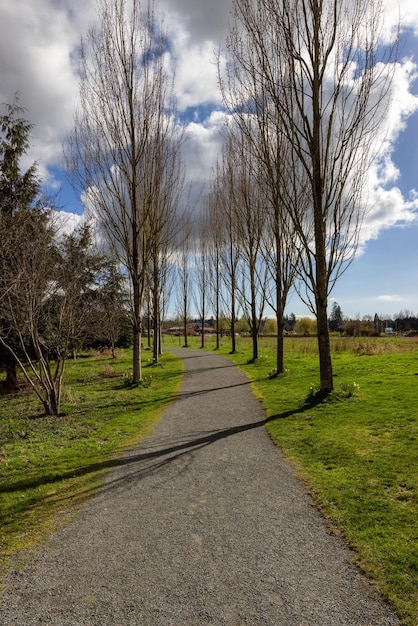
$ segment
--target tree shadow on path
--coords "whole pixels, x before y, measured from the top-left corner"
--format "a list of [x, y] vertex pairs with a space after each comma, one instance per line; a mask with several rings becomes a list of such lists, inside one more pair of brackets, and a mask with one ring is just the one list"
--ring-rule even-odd
[[[268, 423], [280, 419], [284, 419], [303, 412], [308, 408], [320, 402], [319, 400], [313, 402], [305, 403], [298, 408], [290, 410], [259, 420], [222, 429], [218, 429], [210, 431], [186, 433], [179, 438], [173, 437], [165, 441], [154, 439], [147, 439], [140, 443], [140, 452], [136, 453], [134, 448], [124, 456], [86, 465], [82, 467], [69, 469], [41, 479], [19, 481], [0, 490], [0, 493], [35, 488], [41, 485], [101, 472], [107, 470], [132, 466], [132, 471], [126, 472], [104, 481], [101, 486], [87, 489], [82, 494], [87, 498], [89, 493], [94, 491], [102, 493], [117, 487], [127, 481], [138, 480], [150, 474], [155, 473], [183, 457], [194, 453], [223, 439], [263, 427]], [[197, 395], [228, 388], [226, 386], [221, 388], [200, 390], [195, 392], [186, 392], [177, 396], [176, 401]], [[237, 387], [250, 384], [248, 381], [230, 387]], [[63, 496], [63, 500], [68, 498]]]

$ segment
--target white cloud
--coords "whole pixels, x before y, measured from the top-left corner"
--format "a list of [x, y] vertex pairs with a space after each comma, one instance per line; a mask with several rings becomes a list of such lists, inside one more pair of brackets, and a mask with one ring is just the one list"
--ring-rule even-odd
[[360, 241], [360, 251], [367, 241], [377, 238], [382, 230], [396, 226], [407, 226], [413, 223], [417, 219], [418, 203], [418, 199], [413, 192], [408, 199], [404, 197], [399, 187], [394, 186], [387, 189], [383, 186], [376, 184], [372, 184], [369, 192], [368, 202], [369, 208], [365, 216], [362, 227]]
[[185, 150], [186, 164], [189, 177], [195, 180], [203, 182], [211, 177], [211, 169], [215, 164], [217, 156], [220, 154], [222, 142], [221, 132], [223, 127], [224, 119], [224, 113], [215, 111], [204, 122], [190, 122], [186, 128], [186, 139]]
[[[171, 42], [171, 51], [175, 76], [175, 86], [180, 112], [190, 108], [196, 108], [210, 104], [219, 104], [221, 100], [218, 88], [216, 57], [218, 46], [217, 39], [220, 31], [214, 35], [211, 28], [203, 29], [199, 27], [199, 23], [206, 24], [207, 22], [202, 15], [208, 12], [203, 3], [196, 2], [191, 5], [190, 13], [179, 13], [179, 7], [189, 4], [180, 0], [165, 7], [165, 21]], [[201, 15], [201, 20], [196, 23], [194, 17]], [[216, 14], [214, 10], [211, 15]]]
[[386, 27], [388, 31], [392, 33], [392, 37], [396, 32], [398, 20], [400, 20], [403, 28], [411, 28], [415, 34], [418, 34], [418, 5], [416, 0], [399, 0], [395, 2], [392, 0], [384, 0], [386, 20]]
[[71, 52], [80, 40], [80, 26], [85, 24], [92, 15], [92, 4], [76, 1], [69, 10], [66, 2], [57, 2], [53, 0], [21, 0], [17, 3], [4, 1], [0, 2], [0, 57], [2, 61], [0, 71], [0, 102], [12, 103], [15, 93], [20, 92], [20, 104], [27, 109], [27, 118], [34, 124], [33, 137], [33, 147], [28, 156], [28, 161], [38, 160], [40, 173], [45, 176], [47, 167], [52, 164], [56, 165], [60, 164], [62, 139], [70, 127], [73, 107], [77, 96], [77, 81], [71, 59]]
[[53, 219], [58, 230], [60, 234], [68, 235], [72, 233], [75, 229], [83, 223], [84, 218], [78, 214], [66, 211], [54, 211]]
[[382, 295], [377, 297], [377, 300], [385, 302], [402, 302], [403, 300], [403, 298], [397, 295]]
[[378, 136], [375, 137], [376, 145], [380, 147], [379, 156], [367, 173], [367, 181], [365, 193], [365, 199], [366, 210], [360, 240], [360, 252], [368, 240], [377, 238], [381, 230], [397, 226], [406, 226], [417, 220], [418, 202], [418, 197], [415, 190], [411, 190], [406, 198], [397, 184], [401, 172], [393, 160], [397, 142], [401, 133], [407, 128], [408, 119], [414, 112], [418, 111], [418, 96], [412, 92], [412, 87], [417, 76], [417, 67], [410, 58], [406, 58], [396, 64], [396, 70], [391, 88], [390, 99], [390, 105]]
[[418, 76], [417, 65], [411, 59], [407, 58], [400, 63], [397, 68], [392, 86], [392, 98], [388, 122], [388, 139], [394, 142], [401, 131], [405, 130], [408, 118], [418, 109], [418, 96], [411, 91]]
[[220, 98], [215, 60], [214, 46], [211, 41], [206, 41], [200, 44], [193, 44], [181, 48], [176, 52], [177, 58], [176, 81], [176, 89], [178, 97], [178, 106], [181, 111], [192, 107], [197, 108], [203, 105], [220, 103]]

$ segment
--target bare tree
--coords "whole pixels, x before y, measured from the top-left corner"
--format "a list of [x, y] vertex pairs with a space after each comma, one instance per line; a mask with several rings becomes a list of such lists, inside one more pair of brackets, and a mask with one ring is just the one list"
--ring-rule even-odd
[[200, 319], [201, 329], [201, 348], [205, 348], [205, 332], [207, 309], [209, 300], [210, 282], [209, 244], [210, 240], [208, 226], [207, 214], [202, 214], [199, 226], [199, 237], [196, 238], [194, 256], [194, 279], [195, 287], [193, 294], [196, 307]]
[[[288, 194], [292, 201], [284, 204], [296, 233], [295, 241], [303, 267], [300, 276], [306, 287], [306, 300], [317, 317], [321, 393], [327, 393], [333, 389], [333, 382], [327, 314], [328, 297], [336, 281], [355, 255], [365, 208], [364, 185], [368, 170], [377, 153], [376, 144], [385, 115], [393, 70], [394, 50], [381, 46], [381, 29], [383, 22], [383, 4], [377, 0], [234, 0], [234, 24], [228, 41], [229, 77], [223, 84], [224, 97], [232, 114], [240, 121], [243, 106], [248, 115], [256, 115], [261, 103], [272, 115], [265, 127], [269, 133], [272, 124], [278, 127], [281, 145], [286, 144], [284, 167], [301, 190], [306, 187], [309, 203], [294, 204], [294, 193]], [[240, 85], [249, 86], [246, 91]]]
[[262, 250], [268, 270], [272, 289], [267, 295], [268, 304], [275, 313], [277, 325], [276, 370], [277, 375], [285, 372], [284, 353], [284, 336], [285, 324], [284, 313], [290, 291], [293, 286], [300, 262], [300, 257], [297, 244], [298, 237], [290, 211], [285, 209], [291, 207], [296, 213], [300, 213], [306, 205], [306, 188], [305, 179], [296, 175], [297, 169], [296, 163], [291, 169], [286, 167], [289, 163], [288, 155], [284, 153], [285, 146], [282, 145], [281, 137], [278, 133], [279, 125], [268, 124], [272, 132], [277, 132], [272, 142], [270, 133], [265, 131], [264, 124], [265, 118], [262, 114], [257, 117], [258, 125], [261, 121], [262, 127], [252, 134], [260, 139], [256, 144], [256, 153], [261, 165], [260, 176], [266, 196], [267, 212], [266, 224], [263, 232], [264, 240]]
[[156, 136], [153, 146], [154, 152], [148, 155], [148, 167], [154, 167], [154, 171], [149, 174], [150, 200], [150, 212], [147, 220], [148, 244], [150, 251], [150, 267], [149, 271], [153, 318], [153, 362], [157, 364], [161, 351], [161, 315], [164, 299], [163, 295], [168, 273], [170, 251], [175, 244], [178, 232], [184, 224], [183, 217], [180, 213], [180, 202], [184, 187], [184, 170], [181, 152], [183, 133], [173, 127], [173, 122], [162, 109], [162, 117], [156, 129]]
[[217, 251], [219, 251], [219, 258], [222, 277], [221, 282], [223, 286], [219, 290], [219, 295], [230, 324], [231, 346], [231, 353], [236, 353], [236, 323], [238, 311], [237, 292], [237, 285], [239, 254], [239, 249], [237, 233], [235, 227], [233, 207], [230, 201], [231, 168], [232, 164], [228, 159], [226, 147], [224, 147], [222, 157], [217, 164], [212, 178], [210, 198], [208, 205], [212, 236], [216, 241]]
[[220, 349], [220, 336], [221, 332], [220, 325], [221, 303], [221, 285], [222, 279], [221, 262], [222, 240], [222, 220], [218, 220], [217, 201], [212, 189], [207, 198], [207, 217], [210, 227], [211, 238], [209, 245], [209, 255], [210, 293], [210, 299], [215, 315], [216, 345], [216, 350]]
[[6, 105], [6, 113], [0, 117], [0, 342], [0, 359], [7, 367], [6, 389], [17, 390], [17, 366], [19, 366], [27, 381], [42, 403], [47, 414], [58, 415], [63, 365], [63, 361], [55, 357], [54, 368], [50, 362], [48, 347], [43, 340], [42, 330], [45, 326], [47, 307], [46, 303], [56, 276], [56, 265], [57, 257], [54, 244], [54, 232], [41, 190], [36, 164], [31, 165], [25, 172], [21, 172], [21, 161], [27, 151], [32, 124], [20, 116], [24, 110], [19, 106], [17, 96], [12, 105]]
[[47, 414], [58, 415], [63, 368], [65, 360], [53, 355], [56, 364], [51, 364], [48, 346], [45, 342], [42, 333], [46, 315], [46, 299], [56, 278], [56, 264], [52, 246], [53, 234], [44, 216], [34, 209], [15, 210], [12, 219], [8, 220], [7, 231], [3, 231], [1, 260], [2, 264], [0, 279], [0, 304], [2, 312], [2, 321], [0, 327], [0, 347], [7, 352], [21, 370], [26, 380], [41, 402]]
[[[172, 88], [165, 65], [166, 39], [163, 24], [156, 19], [152, 2], [132, 1], [129, 5], [123, 0], [99, 0], [99, 26], [92, 26], [81, 48], [80, 105], [75, 116], [74, 127], [65, 150], [67, 167], [73, 184], [84, 192], [88, 205], [99, 221], [115, 253], [128, 270], [132, 286], [133, 304], [133, 381], [141, 380], [141, 319], [151, 260], [155, 255], [162, 239], [166, 239], [168, 218], [172, 215], [173, 201], [169, 199], [169, 184], [175, 197], [182, 171], [178, 164], [182, 134], [176, 123], [176, 110]], [[157, 234], [158, 229], [165, 230], [165, 235]]]
[[176, 262], [178, 273], [177, 308], [181, 322], [184, 341], [184, 347], [188, 347], [188, 322], [190, 314], [190, 304], [192, 284], [191, 271], [191, 245], [190, 240], [191, 236], [189, 224], [185, 224], [185, 228], [178, 249], [178, 261]]
[[21, 370], [27, 382], [42, 404], [47, 415], [56, 415], [60, 413], [61, 392], [66, 360], [70, 352], [86, 337], [86, 321], [94, 288], [96, 273], [99, 267], [97, 254], [89, 252], [90, 243], [88, 227], [84, 226], [78, 231], [57, 243], [53, 221], [47, 213], [34, 209], [16, 211], [8, 226], [7, 266], [13, 277], [12, 281], [6, 279], [10, 274], [0, 273], [0, 303], [2, 310], [3, 322], [0, 328], [0, 346], [9, 352]]
[[229, 53], [226, 78], [220, 76], [221, 91], [225, 102], [233, 119], [233, 126], [239, 129], [235, 134], [235, 142], [240, 138], [246, 148], [242, 151], [241, 158], [245, 155], [251, 165], [256, 185], [263, 196], [262, 218], [265, 222], [262, 231], [263, 240], [260, 250], [264, 260], [267, 272], [262, 279], [268, 280], [268, 288], [265, 295], [269, 306], [275, 312], [277, 325], [276, 370], [277, 374], [284, 372], [284, 312], [290, 290], [293, 286], [299, 254], [295, 244], [295, 228], [287, 207], [291, 206], [300, 212], [306, 195], [303, 177], [297, 175], [297, 165], [290, 162], [292, 155], [283, 137], [281, 116], [278, 116], [264, 83], [262, 74], [255, 58], [251, 36], [244, 37], [237, 29], [233, 29], [229, 38]]
[[228, 162], [228, 198], [233, 214], [233, 224], [236, 234], [239, 253], [237, 270], [239, 278], [237, 284], [239, 298], [245, 316], [249, 324], [252, 338], [252, 359], [256, 360], [258, 356], [258, 337], [266, 301], [267, 269], [262, 256], [263, 232], [267, 218], [265, 196], [261, 186], [258, 163], [251, 160], [247, 136], [241, 132], [241, 128], [235, 129], [230, 127], [226, 143], [226, 158]]

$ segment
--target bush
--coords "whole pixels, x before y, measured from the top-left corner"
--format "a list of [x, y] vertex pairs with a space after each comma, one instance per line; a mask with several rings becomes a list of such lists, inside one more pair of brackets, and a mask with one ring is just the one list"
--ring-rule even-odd
[[308, 317], [304, 317], [299, 319], [298, 319], [295, 325], [295, 332], [299, 335], [308, 336], [317, 334], [317, 325], [316, 320]]

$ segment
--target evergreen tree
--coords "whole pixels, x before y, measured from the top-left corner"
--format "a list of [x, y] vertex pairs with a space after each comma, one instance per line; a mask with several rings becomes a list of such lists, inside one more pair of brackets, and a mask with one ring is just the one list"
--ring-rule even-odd
[[28, 152], [30, 133], [34, 125], [20, 117], [25, 110], [18, 104], [17, 95], [13, 103], [5, 105], [6, 113], [0, 116], [0, 128], [1, 132], [0, 145], [0, 208], [3, 219], [11, 217], [17, 209], [26, 209], [33, 206], [40, 193], [40, 181], [38, 175], [36, 162], [32, 164], [25, 172], [21, 171], [20, 164], [21, 158]]
[[333, 332], [337, 332], [342, 325], [343, 321], [343, 316], [341, 308], [339, 304], [335, 301], [334, 301], [329, 319], [329, 330]]
[[[25, 171], [21, 171], [21, 160], [25, 155], [29, 147], [30, 133], [33, 125], [22, 117], [24, 110], [19, 104], [19, 99], [17, 95], [12, 104], [5, 104], [5, 113], [0, 116], [0, 274], [0, 333], [7, 336], [9, 344], [17, 354], [21, 354], [19, 337], [10, 324], [10, 318], [7, 314], [3, 296], [10, 293], [10, 285], [17, 280], [17, 254], [23, 254], [22, 240], [30, 243], [35, 241], [34, 230], [45, 227], [45, 218], [36, 210], [40, 196], [40, 181], [35, 162]], [[5, 387], [7, 391], [17, 390], [16, 360], [8, 350], [0, 345], [0, 367], [6, 368], [6, 378]]]
[[294, 313], [293, 312], [289, 315], [285, 316], [285, 330], [289, 332], [294, 330], [294, 329], [296, 322], [296, 317]]

